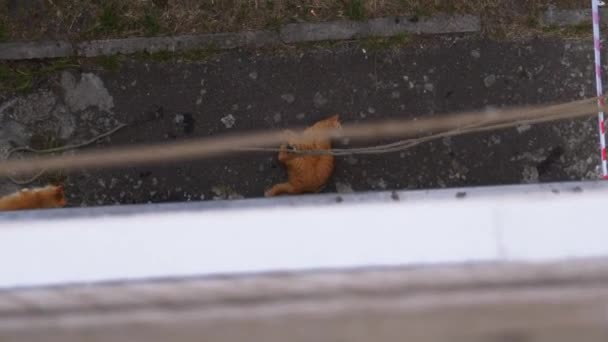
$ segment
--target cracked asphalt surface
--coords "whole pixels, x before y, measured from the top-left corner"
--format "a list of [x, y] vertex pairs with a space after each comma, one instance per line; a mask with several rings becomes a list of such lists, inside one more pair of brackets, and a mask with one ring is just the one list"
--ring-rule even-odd
[[[442, 36], [418, 39], [404, 46], [372, 48], [360, 42], [259, 51], [237, 50], [222, 53], [197, 62], [126, 58], [117, 70], [105, 70], [96, 63], [83, 63], [80, 69], [61, 72], [50, 76], [29, 93], [16, 96], [2, 93], [0, 108], [0, 152], [5, 153], [12, 146], [37, 145], [48, 136], [62, 143], [78, 143], [125, 123], [132, 124], [95, 145], [102, 147], [203, 137], [253, 130], [309, 124], [338, 112], [344, 122], [360, 122], [388, 118], [418, 118], [456, 111], [506, 106], [561, 102], [594, 96], [593, 56], [592, 43], [586, 40], [552, 38], [506, 41], [493, 41], [470, 36]], [[400, 152], [381, 155], [358, 155], [338, 158], [336, 171], [324, 192], [356, 192], [397, 189], [419, 189], [591, 179], [597, 179], [599, 174], [599, 151], [595, 116], [586, 119], [536, 125], [437, 140]], [[261, 197], [265, 189], [287, 176], [273, 153], [231, 154], [206, 160], [97, 171], [72, 171], [63, 175], [70, 206], [80, 206]], [[20, 187], [4, 179], [0, 184], [0, 194]], [[336, 147], [353, 146], [350, 141], [338, 141]]]

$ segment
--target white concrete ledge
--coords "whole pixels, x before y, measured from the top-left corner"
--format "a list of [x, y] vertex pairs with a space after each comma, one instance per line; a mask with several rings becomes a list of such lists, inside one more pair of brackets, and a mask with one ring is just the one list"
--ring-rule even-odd
[[[222, 209], [204, 204], [165, 206], [126, 206], [122, 212], [82, 209], [91, 215], [78, 215], [80, 208], [7, 216], [0, 220], [0, 288], [7, 288], [146, 279], [317, 270], [478, 262], [539, 262], [608, 256], [608, 233], [604, 221], [608, 185], [604, 183], [575, 183], [370, 194], [310, 196], [271, 200], [236, 201]], [[66, 213], [50, 219], [45, 214]]]

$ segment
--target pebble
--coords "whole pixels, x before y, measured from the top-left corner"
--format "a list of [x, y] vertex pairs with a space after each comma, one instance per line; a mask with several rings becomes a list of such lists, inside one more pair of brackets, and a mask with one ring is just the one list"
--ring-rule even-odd
[[232, 128], [235, 124], [236, 120], [234, 116], [231, 114], [229, 114], [220, 119], [222, 123], [223, 123], [226, 128]]
[[257, 80], [258, 76], [258, 73], [256, 71], [252, 71], [254, 72], [249, 73], [249, 77], [253, 80]]
[[531, 125], [527, 124], [523, 124], [525, 125], [516, 126], [518, 127], [516, 128], [518, 132], [519, 133], [521, 134], [531, 129]]
[[523, 171], [522, 174], [522, 181], [525, 183], [534, 183], [538, 181], [539, 177], [538, 171], [536, 167], [530, 166], [525, 166]]
[[434, 89], [434, 85], [431, 83], [426, 83], [424, 87], [426, 91], [432, 92]]
[[339, 193], [353, 193], [354, 191], [351, 185], [351, 184], [343, 182], [337, 182], [335, 183], [336, 191]]
[[283, 94], [281, 97], [283, 100], [289, 104], [291, 104], [295, 102], [295, 96], [292, 94]]
[[393, 91], [391, 94], [391, 98], [394, 99], [399, 99], [400, 97], [400, 92], [398, 91]]
[[305, 117], [306, 116], [305, 113], [300, 113], [296, 115], [296, 118], [299, 120], [303, 120]]
[[489, 88], [490, 87], [494, 85], [496, 81], [496, 76], [492, 74], [493, 75], [489, 75], [484, 78], [484, 82], [485, 86]]
[[328, 100], [319, 92], [318, 92], [314, 95], [313, 100], [313, 102], [315, 107], [319, 108], [327, 104]]
[[474, 58], [480, 58], [481, 54], [480, 56], [480, 51], [478, 50], [472, 50], [471, 52], [471, 56]]
[[356, 165], [358, 163], [358, 159], [357, 159], [351, 155], [349, 156], [348, 157], [346, 161], [348, 162], [348, 164], [352, 165]]
[[279, 113], [275, 113], [273, 117], [273, 119], [275, 123], [279, 123], [281, 120], [281, 114]]

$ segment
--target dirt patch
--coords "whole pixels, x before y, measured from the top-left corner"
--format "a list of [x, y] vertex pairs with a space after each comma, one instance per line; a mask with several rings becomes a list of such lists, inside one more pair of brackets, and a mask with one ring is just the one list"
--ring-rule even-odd
[[585, 8], [589, 5], [587, 0], [540, 0], [518, 1], [482, 0], [457, 0], [447, 1], [425, 0], [220, 0], [199, 1], [195, 0], [138, 0], [130, 1], [108, 0], [104, 1], [72, 0], [0, 0], [0, 40], [68, 39], [73, 40], [138, 36], [225, 32], [259, 29], [274, 29], [285, 23], [300, 22], [314, 22], [341, 19], [362, 20], [373, 17], [397, 15], [411, 16], [413, 20], [439, 12], [479, 14], [483, 20], [484, 33], [499, 35], [508, 35], [524, 29], [535, 28], [538, 22], [538, 14], [552, 4], [562, 8]]

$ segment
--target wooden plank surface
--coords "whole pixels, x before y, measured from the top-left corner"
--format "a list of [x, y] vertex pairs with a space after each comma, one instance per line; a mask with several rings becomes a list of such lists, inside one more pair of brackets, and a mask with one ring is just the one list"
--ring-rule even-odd
[[311, 341], [482, 341], [511, 342], [530, 341], [555, 342], [608, 341], [608, 260], [595, 259], [545, 264], [491, 264], [425, 267], [419, 268], [260, 275], [229, 278], [168, 280], [160, 282], [145, 282], [5, 291], [0, 293], [0, 341], [213, 341], [224, 342], [241, 341], [288, 342]]

